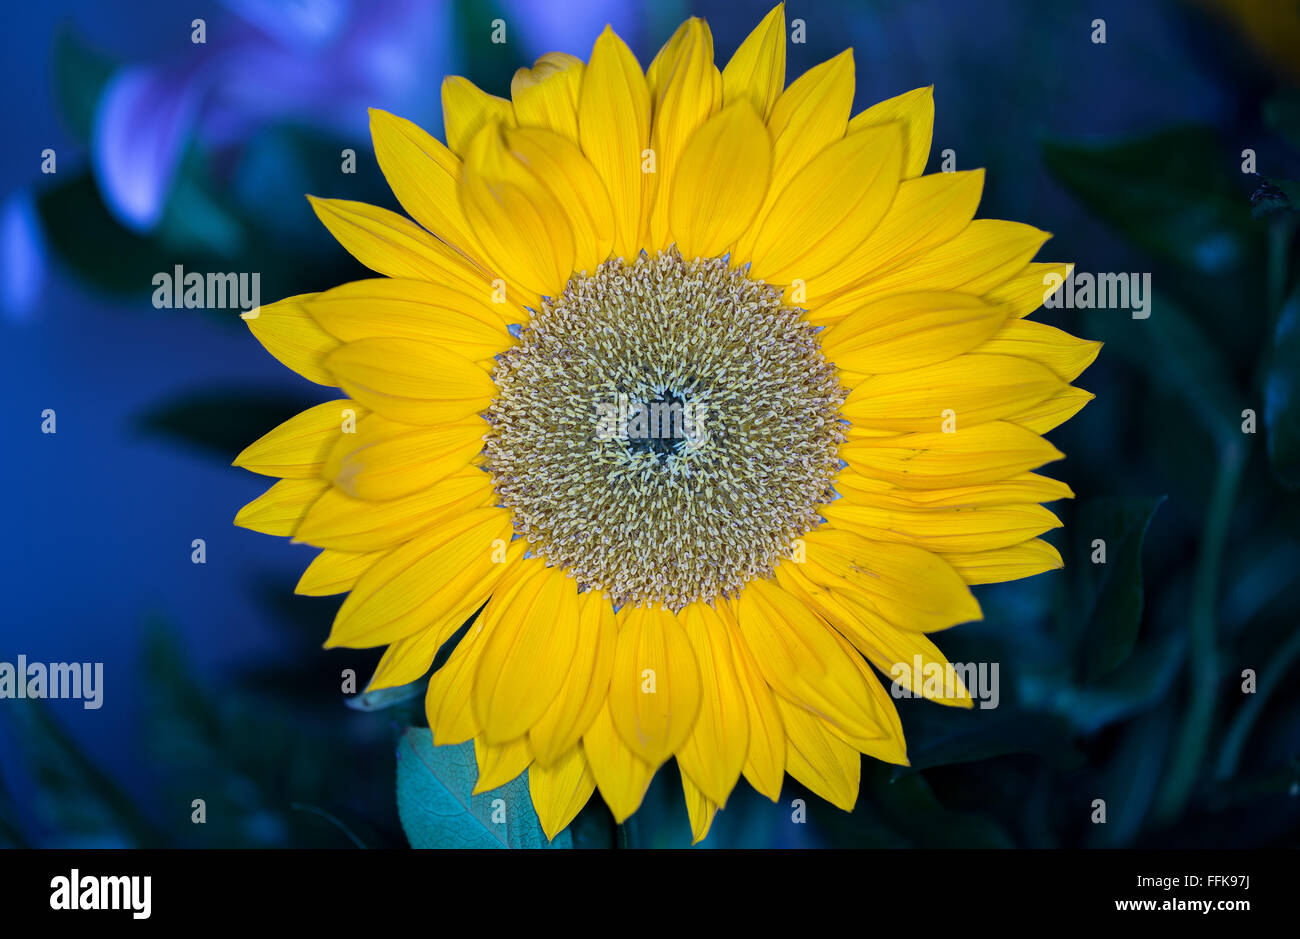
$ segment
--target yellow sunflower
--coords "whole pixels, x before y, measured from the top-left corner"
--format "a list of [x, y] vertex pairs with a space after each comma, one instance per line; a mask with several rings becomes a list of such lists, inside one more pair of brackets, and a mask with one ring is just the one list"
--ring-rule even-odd
[[[845, 811], [856, 803], [861, 755], [906, 765], [906, 747], [895, 704], [873, 668], [911, 690], [911, 664], [949, 665], [927, 634], [982, 617], [970, 585], [1016, 579], [1062, 566], [1058, 551], [1037, 536], [1061, 524], [1041, 503], [1071, 496], [1068, 486], [1030, 471], [1062, 455], [1040, 435], [1073, 416], [1093, 395], [1069, 385], [1096, 356], [1098, 345], [1023, 319], [1042, 302], [1046, 274], [1067, 275], [1067, 265], [1030, 262], [1049, 235], [1013, 221], [973, 220], [984, 180], [981, 170], [924, 175], [934, 119], [931, 88], [913, 90], [851, 116], [855, 79], [851, 50], [785, 84], [785, 11], [776, 6], [719, 72], [707, 23], [687, 20], [643, 72], [631, 50], [607, 27], [586, 62], [556, 52], [515, 73], [508, 101], [453, 76], [442, 85], [446, 144], [392, 113], [371, 111], [374, 152], [407, 217], [361, 203], [312, 198], [319, 219], [353, 256], [381, 276], [279, 301], [245, 317], [256, 338], [287, 367], [348, 397], [310, 408], [248, 447], [235, 464], [281, 480], [237, 515], [237, 525], [322, 547], [296, 589], [312, 596], [347, 592], [326, 647], [387, 647], [370, 688], [417, 681], [475, 611], [478, 617], [428, 683], [426, 711], [437, 745], [474, 741], [482, 792], [524, 773], [548, 838], [568, 824], [597, 788], [619, 822], [635, 812], [657, 768], [676, 757], [697, 842], [741, 777], [776, 801], [785, 772]], [[949, 695], [929, 682], [914, 691], [958, 707], [973, 703], [960, 683]]]

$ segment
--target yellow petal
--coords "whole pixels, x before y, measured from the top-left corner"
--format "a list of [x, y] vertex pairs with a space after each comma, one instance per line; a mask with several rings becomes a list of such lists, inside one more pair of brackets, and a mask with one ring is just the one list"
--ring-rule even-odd
[[645, 190], [648, 184], [642, 169], [643, 153], [649, 146], [651, 115], [650, 93], [644, 76], [635, 57], [625, 43], [607, 26], [595, 43], [582, 83], [578, 106], [579, 139], [583, 150], [603, 181], [610, 198], [615, 220], [614, 253], [630, 261], [638, 255], [644, 228], [642, 214]]
[[700, 709], [701, 676], [689, 639], [674, 615], [663, 609], [636, 608], [620, 610], [620, 624], [609, 691], [609, 711], [617, 731], [632, 751], [651, 765], [658, 765], [676, 752], [690, 734]]
[[1082, 389], [1071, 386], [1063, 389], [1054, 395], [1031, 407], [1010, 416], [1008, 420], [1036, 434], [1045, 433], [1062, 424], [1074, 416], [1096, 396]]
[[471, 467], [459, 470], [429, 486], [406, 496], [384, 501], [365, 500], [353, 497], [336, 488], [331, 488], [309, 509], [296, 533], [296, 540], [338, 551], [365, 552], [395, 547], [447, 520], [472, 509], [493, 505], [496, 500], [488, 475], [478, 468]]
[[496, 121], [512, 126], [516, 120], [511, 101], [484, 92], [467, 79], [460, 76], [448, 76], [443, 82], [441, 91], [443, 116], [448, 147], [455, 153], [464, 156], [472, 139], [485, 126]]
[[[431, 676], [426, 694], [426, 715], [435, 745], [457, 744], [465, 742], [478, 734], [479, 730], [471, 703], [471, 693], [474, 671], [485, 642], [480, 625], [476, 622], [469, 629], [443, 665]], [[418, 637], [413, 636], [400, 642], [407, 643]]]
[[987, 295], [990, 300], [1010, 304], [1013, 317], [1024, 317], [1034, 312], [1052, 295], [1058, 292], [1074, 268], [1073, 264], [1054, 262], [1034, 262], [1027, 265], [1024, 270], [989, 291]]
[[365, 409], [351, 400], [341, 399], [323, 403], [304, 411], [280, 425], [244, 449], [232, 464], [260, 474], [287, 478], [310, 478], [319, 476], [330, 449], [334, 446], [346, 423], [366, 413]]
[[903, 371], [937, 363], [970, 351], [997, 333], [1007, 319], [1008, 310], [970, 295], [950, 292], [896, 294], [868, 305], [830, 326], [820, 335], [823, 352], [842, 370], [872, 374]]
[[512, 154], [539, 179], [544, 181], [567, 219], [574, 238], [574, 269], [591, 273], [608, 257], [614, 241], [614, 216], [607, 192], [595, 169], [576, 145], [566, 138], [544, 129], [530, 128], [506, 131], [506, 142]]
[[706, 837], [719, 807], [717, 803], [712, 800], [683, 773], [682, 778], [682, 785], [692, 832], [692, 845], [697, 844]]
[[855, 749], [832, 733], [818, 717], [778, 696], [776, 702], [788, 739], [786, 766], [789, 774], [816, 794], [845, 811], [852, 811], [857, 799], [862, 759]]
[[750, 106], [742, 101], [723, 110], [697, 131], [686, 146], [676, 168], [668, 217], [671, 233], [684, 259], [721, 256], [750, 225], [766, 193], [770, 171], [771, 153], [766, 131]]
[[327, 482], [317, 479], [282, 479], [269, 488], [264, 494], [241, 508], [234, 519], [235, 525], [265, 534], [281, 536], [292, 536], [309, 508], [329, 486]]
[[564, 53], [553, 52], [545, 54], [536, 60], [532, 69], [522, 68], [515, 73], [511, 85], [511, 92], [516, 118], [520, 127], [540, 127], [561, 135], [578, 144], [577, 110], [584, 65], [577, 57]]
[[1018, 356], [1045, 365], [1066, 382], [1073, 381], [1095, 360], [1103, 343], [1080, 339], [1052, 326], [1035, 322], [1017, 319], [1006, 324], [976, 351], [981, 353]]
[[694, 781], [713, 803], [724, 806], [742, 771], [748, 746], [748, 705], [737, 674], [727, 627], [712, 606], [697, 601], [683, 609], [678, 619], [689, 640], [699, 667], [702, 685], [702, 704], [692, 732], [676, 754], [680, 771]]
[[502, 744], [491, 744], [481, 736], [475, 736], [474, 741], [475, 756], [478, 774], [472, 793], [477, 794], [490, 791], [508, 783], [527, 769], [533, 760], [525, 736]]
[[826, 318], [836, 318], [852, 300], [842, 300], [835, 295], [874, 276], [901, 267], [910, 259], [955, 237], [971, 222], [980, 201], [985, 171], [977, 170], [935, 174], [902, 181], [888, 210], [877, 226], [842, 262], [813, 278], [806, 279], [800, 299], [788, 298], [793, 304], [810, 310], [834, 304]]
[[630, 749], [615, 729], [607, 705], [601, 711], [583, 738], [583, 748], [602, 796], [618, 824], [622, 823], [636, 811], [642, 801], [657, 767], [646, 762]]
[[839, 632], [834, 632], [833, 636], [861, 674], [868, 691], [868, 699], [879, 720], [875, 735], [867, 737], [856, 735], [842, 727], [828, 721], [823, 722], [826, 729], [861, 753], [882, 761], [904, 766], [909, 765], [902, 725], [893, 699], [881, 684], [871, 666], [857, 650]]
[[346, 592], [352, 588], [360, 577], [383, 555], [383, 551], [359, 553], [323, 550], [305, 570], [295, 589], [295, 593], [308, 596], [328, 596]]
[[[839, 55], [810, 69], [794, 81], [776, 100], [768, 120], [768, 128], [773, 144], [773, 172], [768, 194], [758, 216], [760, 223], [794, 176], [827, 147], [844, 136], [852, 103], [855, 82], [852, 50], [847, 50]], [[749, 261], [753, 251], [756, 229], [740, 239], [733, 254], [732, 264], [737, 267]]]
[[785, 185], [821, 151], [845, 135], [852, 104], [855, 81], [853, 53], [850, 49], [806, 71], [785, 89], [774, 104], [768, 123], [774, 146], [773, 194], [778, 196]]
[[320, 294], [308, 304], [308, 310], [322, 327], [343, 342], [379, 337], [398, 337], [438, 343], [473, 361], [489, 359], [513, 344], [504, 315], [505, 306], [491, 303], [483, 294], [469, 294], [453, 288], [414, 279], [368, 279], [348, 283]]
[[[652, 98], [653, 121], [650, 145], [655, 153], [656, 173], [649, 176], [646, 198], [648, 212], [645, 248], [651, 251], [663, 250], [670, 243], [669, 210], [676, 203], [673, 195], [680, 156], [695, 132], [718, 110], [722, 102], [722, 78], [714, 63], [712, 34], [704, 20], [694, 17], [685, 21], [646, 72]], [[733, 179], [746, 167], [741, 163], [733, 172]], [[762, 126], [756, 116], [753, 123]]]
[[582, 746], [574, 746], [548, 766], [536, 763], [529, 769], [529, 787], [531, 800], [547, 838], [553, 840], [576, 816], [586, 804], [595, 789], [595, 778]]
[[772, 692], [747, 646], [737, 624], [734, 612], [727, 601], [718, 601], [718, 612], [727, 625], [733, 656], [736, 678], [746, 703], [748, 738], [743, 774], [755, 790], [773, 801], [779, 800], [785, 768], [786, 737]]
[[741, 590], [737, 604], [738, 624], [746, 643], [767, 683], [777, 695], [796, 702], [861, 737], [876, 737], [881, 735], [877, 716], [868, 702], [869, 692], [860, 672], [837, 643], [830, 626], [773, 581], [753, 580]]
[[[520, 539], [506, 547], [504, 562], [493, 565], [486, 575], [468, 586], [462, 598], [454, 603], [424, 629], [392, 642], [385, 651], [368, 686], [367, 691], [409, 684], [427, 673], [439, 650], [484, 604], [493, 591], [517, 568], [526, 547], [524, 540]], [[463, 743], [478, 731], [469, 703], [468, 684], [472, 677], [472, 669], [462, 676], [457, 670], [445, 675], [441, 668], [434, 677], [443, 676], [441, 694], [447, 694], [451, 677], [458, 674], [465, 683], [463, 698], [439, 698], [438, 706], [446, 717], [443, 730], [453, 726], [457, 728], [452, 741], [434, 736], [438, 743]], [[461, 659], [472, 653], [476, 662], [478, 646], [466, 636], [457, 647], [447, 665], [464, 649]], [[431, 714], [437, 709], [429, 708]]]
[[1062, 569], [1064, 565], [1060, 555], [1056, 548], [1041, 539], [1033, 539], [1008, 547], [975, 553], [948, 553], [943, 556], [954, 567], [967, 583], [974, 584], [998, 583], [1036, 575], [1045, 571]]
[[745, 39], [722, 72], [724, 104], [747, 99], [765, 122], [770, 117], [776, 101], [784, 88], [786, 58], [784, 2], [774, 7]]
[[944, 422], [954, 413], [958, 434], [985, 422], [1005, 418], [1043, 400], [1065, 387], [1065, 383], [1044, 367], [1028, 360], [1009, 356], [969, 354], [935, 364], [902, 372], [875, 376], [860, 384], [851, 392], [841, 411], [848, 420], [876, 429], [903, 432], [923, 432], [942, 429]]
[[388, 210], [359, 202], [308, 196], [309, 200], [320, 221], [350, 254], [371, 270], [389, 277], [418, 279], [483, 291], [486, 296], [490, 290], [489, 279], [460, 254], [406, 218]]
[[676, 66], [684, 48], [692, 32], [692, 21], [699, 18], [691, 18], [680, 25], [660, 48], [645, 71], [646, 82], [651, 94], [652, 113], [672, 71]]
[[835, 483], [836, 489], [852, 504], [908, 508], [939, 507], [963, 507], [1031, 502], [1048, 502], [1075, 496], [1069, 486], [1057, 480], [1029, 473], [1023, 473], [1006, 479], [969, 486], [935, 489], [904, 489], [866, 477], [848, 468], [842, 469]]
[[[920, 632], [897, 627], [862, 602], [863, 595], [854, 590], [829, 590], [803, 577], [796, 565], [784, 564], [777, 571], [778, 580], [791, 591], [801, 595], [863, 655], [886, 675], [897, 680], [901, 687], [928, 698], [950, 706], [971, 707], [972, 700], [959, 676], [954, 674], [951, 694], [945, 694], [950, 689], [926, 689], [922, 680], [927, 665], [934, 663], [947, 673], [948, 661], [933, 643]], [[919, 659], [920, 669], [913, 670]]]
[[316, 294], [303, 294], [258, 307], [241, 315], [256, 339], [280, 362], [314, 383], [331, 386], [337, 384], [324, 363], [325, 357], [339, 345], [338, 341], [319, 326], [307, 311], [305, 303], [316, 297]]
[[500, 124], [486, 125], [473, 139], [466, 155], [462, 178], [461, 196], [466, 215], [487, 255], [508, 281], [541, 296], [557, 296], [574, 269], [575, 239], [568, 218], [550, 188], [509, 151]]
[[811, 580], [834, 591], [842, 590], [860, 594], [862, 602], [889, 622], [917, 631], [933, 631], [982, 618], [981, 608], [959, 575], [941, 556], [912, 545], [875, 543], [851, 532], [830, 529], [823, 527], [805, 535], [806, 564], [782, 565], [782, 569], [795, 566]]
[[511, 533], [509, 513], [496, 507], [469, 511], [461, 517], [388, 553], [361, 578], [336, 615], [326, 648], [342, 646], [358, 648], [386, 644], [429, 627], [429, 623], [451, 608], [481, 580], [493, 574], [494, 564], [504, 564], [505, 548]]
[[378, 163], [391, 189], [406, 212], [429, 231], [473, 260], [482, 262], [482, 253], [460, 206], [457, 189], [461, 174], [461, 160], [438, 140], [413, 123], [383, 110], [371, 108], [369, 112], [371, 134]]
[[883, 101], [861, 112], [850, 121], [848, 127], [849, 134], [891, 122], [900, 122], [904, 128], [904, 149], [903, 172], [905, 179], [920, 176], [924, 171], [930, 151], [934, 118], [933, 85], [913, 90]]
[[485, 409], [497, 391], [486, 369], [441, 345], [396, 337], [377, 337], [343, 344], [326, 358], [326, 364], [348, 395], [388, 419], [413, 424], [445, 423], [467, 417]]
[[[356, 434], [340, 435], [321, 474], [330, 480], [346, 495], [356, 499], [381, 502], [410, 496], [468, 467], [481, 448], [486, 425], [477, 416], [452, 423], [417, 428], [389, 421], [378, 415], [369, 415], [359, 426]], [[467, 493], [466, 489], [449, 495], [449, 499]]]
[[1063, 454], [1036, 433], [1009, 422], [991, 422], [971, 427], [959, 427], [956, 433], [930, 432], [898, 436], [857, 438], [841, 446], [840, 455], [858, 473], [888, 481], [905, 488], [928, 489], [975, 485], [1001, 480], [1061, 458]]
[[504, 742], [524, 735], [546, 712], [562, 688], [578, 644], [578, 622], [577, 583], [559, 568], [547, 568], [538, 561], [529, 575], [520, 579], [510, 591], [494, 596], [479, 618], [487, 638], [475, 675], [473, 691], [474, 713], [488, 742]]
[[885, 214], [898, 189], [902, 149], [899, 125], [889, 124], [856, 133], [829, 145], [790, 180], [759, 225], [751, 253], [750, 277], [781, 284], [814, 278], [840, 263], [865, 240]]
[[873, 540], [918, 545], [935, 553], [984, 551], [1004, 547], [1030, 539], [1062, 525], [1056, 516], [1041, 505], [1032, 504], [908, 510], [846, 505], [842, 501], [823, 507], [823, 514], [834, 527], [856, 532]]
[[589, 591], [578, 596], [579, 618], [577, 647], [569, 665], [564, 682], [551, 705], [529, 730], [529, 742], [538, 764], [545, 766], [571, 752], [604, 705], [607, 698], [617, 636], [614, 612], [609, 600], [598, 591]]
[[898, 293], [921, 291], [956, 291], [978, 295], [985, 294], [1022, 270], [1050, 235], [1024, 224], [992, 219], [976, 219], [963, 228], [959, 234], [885, 273], [841, 294], [810, 311], [810, 319], [816, 323], [831, 322], [872, 300]]

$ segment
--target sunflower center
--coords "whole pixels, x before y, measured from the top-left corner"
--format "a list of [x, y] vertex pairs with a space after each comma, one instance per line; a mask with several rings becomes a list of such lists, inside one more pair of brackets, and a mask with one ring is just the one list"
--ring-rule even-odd
[[730, 269], [722, 258], [684, 262], [674, 248], [628, 266], [613, 258], [590, 275], [575, 273], [560, 296], [533, 314], [515, 346], [500, 356], [493, 377], [500, 390], [485, 415], [491, 426], [484, 451], [496, 491], [533, 553], [568, 569], [583, 586], [606, 591], [616, 605], [658, 603], [674, 610], [695, 601], [733, 594], [749, 580], [770, 575], [779, 559], [790, 557], [794, 541], [820, 523], [816, 506], [829, 500], [844, 431], [837, 414], [846, 392], [800, 311], [781, 304], [781, 292]]

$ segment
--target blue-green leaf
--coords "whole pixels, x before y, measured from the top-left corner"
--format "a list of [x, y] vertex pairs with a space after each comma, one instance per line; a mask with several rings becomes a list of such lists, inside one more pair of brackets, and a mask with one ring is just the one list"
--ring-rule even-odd
[[1278, 94], [1267, 102], [1264, 108], [1265, 119], [1269, 126], [1289, 143], [1293, 147], [1300, 151], [1300, 92], [1289, 90]]
[[1053, 763], [1072, 760], [1069, 726], [1063, 718], [1054, 714], [1029, 712], [1004, 703], [995, 709], [976, 708], [969, 710], [929, 706], [913, 708], [904, 716], [908, 745], [909, 765], [890, 767], [892, 778], [898, 779], [930, 768], [986, 760], [1012, 754], [1036, 754]]
[[1274, 332], [1267, 371], [1264, 382], [1264, 421], [1267, 432], [1267, 446], [1271, 464], [1279, 480], [1289, 489], [1300, 489], [1300, 290], [1297, 290], [1281, 309]]
[[[1136, 642], [1143, 609], [1142, 546], [1146, 530], [1157, 508], [1164, 500], [1164, 496], [1157, 498], [1127, 499], [1105, 498], [1086, 503], [1080, 509], [1076, 530], [1085, 547], [1077, 562], [1093, 599], [1084, 630], [1085, 673], [1091, 680], [1109, 673], [1129, 657]], [[1105, 542], [1105, 564], [1092, 563], [1091, 544], [1099, 539]]]
[[1231, 273], [1259, 252], [1261, 240], [1243, 193], [1231, 176], [1230, 163], [1211, 130], [1199, 127], [1177, 127], [1161, 130], [1142, 138], [1107, 144], [1051, 142], [1044, 147], [1044, 155], [1050, 171], [1092, 211], [1145, 250], [1195, 271], [1211, 274]]
[[397, 799], [400, 821], [413, 848], [568, 848], [573, 841], [567, 828], [548, 843], [530, 799], [527, 772], [499, 788], [477, 795], [471, 795], [478, 774], [472, 742], [434, 747], [428, 728], [408, 728], [399, 742], [397, 770]]
[[270, 430], [316, 403], [312, 398], [271, 389], [244, 387], [220, 387], [179, 394], [135, 417], [135, 426], [146, 435], [160, 437], [217, 456], [227, 463], [244, 448]]
[[387, 709], [422, 696], [428, 683], [422, 678], [408, 684], [363, 692], [345, 699], [346, 706], [355, 710], [370, 712]]
[[60, 114], [74, 138], [83, 144], [89, 141], [95, 113], [101, 94], [115, 68], [114, 63], [93, 48], [69, 28], [65, 27], [56, 32], [50, 57], [53, 65], [54, 96]]

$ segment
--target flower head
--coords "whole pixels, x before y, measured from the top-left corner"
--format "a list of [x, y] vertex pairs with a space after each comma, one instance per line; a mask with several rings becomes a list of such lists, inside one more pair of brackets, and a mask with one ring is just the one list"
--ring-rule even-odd
[[784, 10], [778, 5], [719, 72], [707, 24], [689, 19], [644, 70], [611, 29], [597, 38], [589, 62], [553, 53], [514, 75], [511, 101], [488, 95], [458, 77], [443, 84], [446, 145], [397, 116], [371, 112], [376, 156], [408, 218], [363, 204], [313, 199], [319, 218], [354, 256], [382, 276], [262, 307], [248, 324], [272, 354], [307, 378], [347, 394], [298, 416], [246, 449], [236, 463], [282, 480], [240, 513], [236, 523], [323, 547], [297, 588], [308, 595], [347, 592], [327, 645], [388, 647], [370, 687], [416, 681], [469, 617], [481, 612], [428, 684], [427, 715], [437, 744], [475, 740], [482, 792], [523, 773], [548, 836], [565, 827], [597, 787], [619, 821], [636, 810], [656, 769], [675, 757], [697, 841], [741, 777], [775, 800], [786, 772], [845, 810], [856, 802], [861, 754], [904, 765], [907, 751], [896, 707], [873, 667], [903, 688], [957, 707], [973, 703], [962, 684], [921, 683], [911, 664], [949, 665], [928, 634], [981, 617], [970, 585], [1020, 578], [1061, 566], [1059, 554], [1038, 536], [1060, 524], [1040, 503], [1072, 495], [1065, 485], [1030, 471], [1062, 455], [1040, 435], [1075, 414], [1092, 396], [1068, 384], [1094, 359], [1098, 346], [1023, 319], [1041, 303], [1046, 275], [1065, 276], [1068, 266], [1030, 261], [1048, 235], [1016, 222], [973, 219], [983, 184], [979, 170], [924, 176], [934, 109], [926, 87], [851, 115], [855, 66], [847, 51], [785, 85]]

